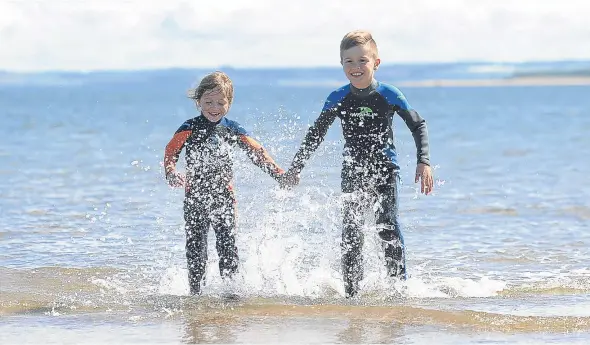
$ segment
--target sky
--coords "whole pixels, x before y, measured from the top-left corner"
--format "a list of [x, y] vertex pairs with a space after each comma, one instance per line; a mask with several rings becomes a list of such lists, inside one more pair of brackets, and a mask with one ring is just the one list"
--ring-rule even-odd
[[339, 42], [346, 32], [357, 29], [371, 30], [379, 47], [381, 60], [385, 64], [423, 62], [486, 61], [507, 62], [590, 59], [590, 0], [298, 0], [292, 1], [270, 0], [142, 0], [0, 0], [0, 70], [23, 71], [66, 70], [77, 71], [182, 67], [302, 67], [339, 65]]

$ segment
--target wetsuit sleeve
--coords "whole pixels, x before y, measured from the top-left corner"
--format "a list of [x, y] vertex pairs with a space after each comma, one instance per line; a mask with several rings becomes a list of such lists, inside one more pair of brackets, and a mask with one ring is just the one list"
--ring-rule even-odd
[[291, 169], [298, 173], [302, 170], [305, 165], [305, 162], [310, 158], [312, 153], [316, 150], [323, 141], [327, 131], [334, 121], [337, 116], [337, 110], [338, 104], [332, 101], [330, 96], [326, 101], [322, 110], [319, 116], [314, 123], [308, 130], [298, 151], [295, 155], [291, 165]]
[[176, 164], [178, 160], [180, 152], [181, 152], [188, 138], [192, 132], [188, 123], [189, 122], [185, 122], [175, 133], [167, 145], [166, 144], [164, 159], [164, 164], [166, 177], [168, 177], [168, 174], [172, 172], [176, 169]]
[[250, 160], [257, 166], [270, 175], [275, 179], [284, 173], [284, 170], [277, 164], [275, 162], [268, 153], [266, 149], [243, 128], [240, 124], [235, 121], [224, 119], [221, 124], [229, 130], [228, 134], [232, 139], [229, 141], [236, 145], [245, 151]]
[[276, 178], [284, 173], [284, 171], [272, 158], [264, 147], [256, 140], [247, 133], [238, 133], [238, 138], [237, 145], [246, 152], [246, 154], [253, 163], [274, 178]]
[[422, 118], [418, 112], [413, 109], [403, 109], [401, 108], [396, 110], [396, 111], [404, 121], [411, 132], [414, 140], [417, 152], [417, 163], [423, 163], [430, 166], [429, 151], [429, 147], [427, 125], [426, 120]]
[[428, 133], [426, 120], [422, 118], [418, 112], [411, 107], [406, 98], [401, 91], [394, 87], [390, 87], [385, 90], [385, 97], [393, 107], [393, 109], [404, 121], [411, 132], [414, 140], [417, 152], [417, 163], [423, 163], [430, 166]]

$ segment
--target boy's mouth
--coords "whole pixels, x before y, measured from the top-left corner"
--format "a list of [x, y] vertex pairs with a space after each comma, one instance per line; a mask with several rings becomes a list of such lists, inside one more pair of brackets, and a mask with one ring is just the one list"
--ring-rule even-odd
[[361, 72], [354, 72], [350, 73], [351, 75], [351, 76], [355, 77], [359, 77], [363, 75], [363, 73]]

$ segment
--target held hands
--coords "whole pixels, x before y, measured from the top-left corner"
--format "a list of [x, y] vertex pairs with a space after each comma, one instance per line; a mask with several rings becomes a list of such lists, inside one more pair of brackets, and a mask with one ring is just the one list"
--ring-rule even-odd
[[418, 163], [416, 170], [415, 183], [421, 182], [421, 193], [428, 195], [432, 192], [434, 183], [433, 182], [432, 170], [430, 166], [423, 163]]
[[166, 176], [167, 181], [170, 187], [183, 187], [185, 184], [185, 175], [176, 171], [170, 171]]
[[288, 170], [288, 171], [277, 177], [277, 180], [281, 188], [285, 189], [286, 188], [288, 189], [299, 184], [300, 180], [300, 178], [299, 173], [291, 169]]
[[[423, 163], [419, 163], [416, 168], [415, 183], [421, 182], [421, 192], [427, 195], [431, 193], [434, 187], [433, 177], [431, 167]], [[278, 177], [277, 180], [282, 188], [290, 188], [299, 184], [300, 180], [300, 174], [291, 169], [288, 170], [288, 171]]]

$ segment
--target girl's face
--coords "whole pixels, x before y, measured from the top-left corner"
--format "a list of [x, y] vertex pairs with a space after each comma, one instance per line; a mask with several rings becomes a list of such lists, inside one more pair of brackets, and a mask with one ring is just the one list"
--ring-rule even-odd
[[204, 92], [200, 99], [197, 100], [197, 104], [201, 109], [204, 116], [211, 122], [217, 122], [223, 118], [228, 112], [230, 107], [230, 103], [227, 97], [224, 93], [220, 88], [217, 88]]

